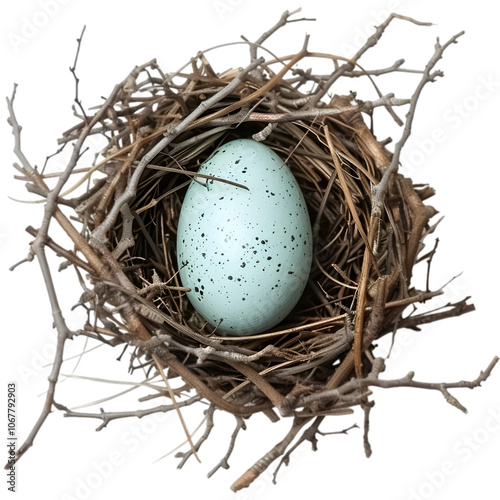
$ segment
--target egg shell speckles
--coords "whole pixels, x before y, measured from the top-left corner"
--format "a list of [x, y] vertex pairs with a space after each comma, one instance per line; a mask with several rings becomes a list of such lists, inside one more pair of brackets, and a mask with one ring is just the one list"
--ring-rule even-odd
[[250, 139], [237, 139], [220, 146], [200, 168], [199, 173], [221, 178], [244, 185], [247, 189], [219, 181], [199, 177], [191, 182], [184, 199], [179, 220], [177, 239], [177, 256], [182, 284], [191, 289], [187, 296], [197, 311], [211, 324], [218, 327], [217, 331], [233, 335], [250, 335], [268, 330], [284, 319], [297, 303], [304, 290], [310, 271], [312, 256], [312, 231], [305, 200], [296, 179], [278, 155], [267, 146]]

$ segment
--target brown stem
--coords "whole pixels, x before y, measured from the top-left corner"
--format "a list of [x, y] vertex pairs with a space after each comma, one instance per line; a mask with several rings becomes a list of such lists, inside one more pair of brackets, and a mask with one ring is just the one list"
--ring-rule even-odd
[[282, 455], [283, 455], [290, 444], [299, 432], [312, 418], [299, 418], [295, 417], [291, 428], [283, 440], [278, 443], [239, 478], [231, 485], [231, 490], [235, 492], [247, 487], [268, 468], [270, 464]]

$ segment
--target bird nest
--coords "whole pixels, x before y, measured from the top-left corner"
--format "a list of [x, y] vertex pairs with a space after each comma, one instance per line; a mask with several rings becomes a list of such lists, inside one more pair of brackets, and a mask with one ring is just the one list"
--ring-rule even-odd
[[[56, 296], [45, 261], [44, 248], [50, 248], [76, 270], [84, 289], [80, 305], [88, 311], [89, 320], [77, 332], [70, 332], [61, 316], [54, 315], [60, 342], [55, 367], [60, 368], [65, 340], [82, 335], [111, 346], [128, 346], [131, 353], [130, 367], [163, 377], [165, 387], [160, 394], [171, 401], [146, 412], [176, 410], [182, 420], [182, 407], [203, 402], [209, 423], [216, 409], [235, 415], [238, 430], [251, 415], [262, 412], [272, 421], [290, 417], [293, 423], [288, 434], [232, 485], [234, 491], [249, 485], [277, 457], [286, 462], [293, 438], [303, 429], [307, 429], [298, 440], [313, 440], [324, 417], [350, 413], [356, 405], [365, 411], [365, 423], [372, 405], [370, 387], [416, 386], [441, 391], [449, 403], [464, 409], [448, 390], [461, 384], [416, 383], [411, 375], [399, 380], [380, 379], [385, 360], [373, 354], [378, 339], [387, 334], [474, 310], [465, 299], [439, 310], [418, 312], [419, 305], [444, 291], [415, 288], [411, 281], [414, 268], [421, 260], [430, 260], [435, 249], [424, 250], [424, 240], [435, 227], [429, 223], [437, 211], [426, 202], [435, 192], [428, 185], [417, 185], [398, 171], [401, 149], [409, 136], [417, 102], [424, 86], [442, 74], [433, 67], [460, 33], [444, 44], [437, 43], [411, 97], [401, 98], [379, 92], [377, 100], [362, 100], [358, 94], [333, 95], [339, 82], [361, 77], [370, 79], [402, 70], [402, 60], [389, 69], [362, 70], [357, 61], [375, 45], [393, 19], [421, 24], [392, 14], [352, 59], [310, 52], [306, 41], [298, 53], [280, 58], [260, 49], [268, 38], [291, 20], [287, 11], [276, 25], [254, 43], [247, 42], [251, 58], [245, 67], [218, 72], [209, 64], [209, 51], [201, 52], [177, 73], [164, 73], [154, 60], [136, 68], [114, 89], [102, 105], [88, 114], [77, 99], [79, 123], [63, 134], [61, 144], [74, 149], [54, 188], [47, 185], [48, 178], [23, 161], [20, 169], [31, 190], [47, 198], [46, 218], [33, 235], [32, 254], [39, 258], [51, 298]], [[262, 142], [280, 156], [294, 174], [306, 199], [313, 232], [313, 262], [306, 289], [290, 316], [268, 332], [236, 337], [221, 334], [195, 311], [180, 280], [176, 248], [177, 226], [183, 198], [198, 169], [219, 145], [239, 137]], [[404, 127], [401, 137], [391, 152], [367, 124], [378, 108]], [[80, 167], [81, 153], [95, 135], [107, 140], [93, 166]], [[47, 235], [49, 220], [55, 219], [72, 240], [74, 248], [64, 248]], [[300, 66], [316, 58], [331, 60], [332, 73], [320, 76]], [[68, 416], [96, 416], [106, 425], [121, 414], [82, 414], [51, 401], [48, 407], [56, 406]], [[188, 434], [190, 445], [181, 462], [197, 452], [207, 435], [195, 443]], [[477, 380], [466, 383], [473, 388], [488, 376], [496, 360]], [[17, 140], [20, 132], [10, 100], [11, 121]], [[226, 466], [238, 432], [234, 432], [230, 450], [218, 466]], [[78, 186], [88, 186], [76, 197], [70, 197]], [[405, 109], [405, 120], [398, 118], [398, 107]], [[365, 426], [365, 449], [371, 453]], [[31, 443], [25, 443], [17, 455], [21, 456]], [[414, 312], [404, 315], [410, 305]]]

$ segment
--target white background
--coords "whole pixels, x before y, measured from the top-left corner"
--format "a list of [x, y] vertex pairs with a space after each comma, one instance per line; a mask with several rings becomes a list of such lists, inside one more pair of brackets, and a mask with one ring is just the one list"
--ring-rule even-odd
[[[373, 392], [376, 402], [371, 421], [372, 458], [365, 459], [360, 429], [346, 435], [321, 437], [316, 454], [305, 443], [292, 458], [290, 466], [281, 470], [275, 486], [267, 473], [249, 489], [233, 494], [228, 486], [284, 435], [290, 422], [274, 424], [260, 417], [250, 419], [230, 461], [231, 468], [205, 478], [224, 452], [233, 426], [232, 419], [217, 412], [214, 435], [200, 451], [201, 465], [192, 460], [179, 472], [174, 455], [155, 461], [184, 441], [176, 415], [153, 419], [118, 421], [96, 434], [97, 420], [64, 419], [59, 412], [52, 413], [29, 452], [18, 464], [17, 499], [136, 498], [272, 499], [279, 498], [382, 498], [386, 500], [471, 498], [498, 499], [498, 465], [500, 461], [500, 370], [498, 366], [488, 383], [474, 390], [452, 391], [469, 410], [467, 416], [447, 404], [438, 393], [402, 389]], [[403, 56], [408, 67], [421, 68], [432, 52], [436, 36], [443, 41], [465, 28], [466, 33], [438, 64], [446, 76], [424, 90], [412, 137], [404, 151], [405, 173], [438, 189], [432, 203], [444, 217], [436, 233], [440, 240], [431, 286], [437, 288], [461, 272], [439, 304], [471, 295], [478, 311], [463, 317], [423, 327], [422, 332], [402, 333], [384, 377], [399, 377], [414, 369], [417, 379], [431, 381], [474, 379], [500, 349], [498, 325], [498, 158], [500, 74], [497, 55], [497, 15], [491, 2], [357, 0], [348, 2], [309, 0], [301, 13], [317, 22], [295, 23], [280, 31], [268, 45], [282, 56], [299, 51], [306, 31], [311, 35], [310, 49], [349, 57], [391, 10], [436, 24], [425, 29], [396, 20], [378, 48], [360, 62], [367, 68], [388, 66]], [[23, 149], [33, 164], [42, 165], [47, 155], [55, 152], [57, 138], [75, 122], [71, 109], [75, 84], [68, 69], [73, 63], [77, 36], [87, 26], [78, 66], [81, 98], [86, 109], [98, 103], [135, 66], [156, 57], [165, 72], [175, 71], [200, 49], [235, 40], [242, 34], [254, 40], [274, 23], [284, 10], [299, 7], [287, 1], [235, 0], [174, 2], [153, 0], [131, 1], [26, 0], [1, 7], [2, 96], [11, 95], [14, 81], [19, 84], [15, 108], [23, 129]], [[2, 392], [8, 380], [18, 381], [18, 432], [24, 440], [41, 409], [54, 341], [49, 307], [38, 265], [30, 262], [9, 273], [8, 267], [26, 255], [31, 237], [24, 232], [26, 225], [40, 226], [43, 205], [23, 204], [8, 199], [35, 200], [14, 177], [13, 139], [2, 104], [0, 127], [0, 190], [1, 216], [0, 264], [2, 299]], [[117, 363], [118, 350], [102, 348], [85, 355], [75, 370], [75, 360], [67, 361], [62, 372], [127, 381], [127, 357]], [[82, 405], [127, 388], [70, 378], [59, 385], [56, 400], [71, 407]], [[80, 326], [81, 314], [68, 311], [81, 294], [72, 274], [56, 276], [58, 286], [73, 283], [61, 296], [62, 306], [72, 328]], [[247, 48], [211, 54], [209, 58], [218, 72], [248, 63]], [[415, 81], [396, 75], [378, 81], [382, 90], [405, 98]], [[85, 411], [140, 408], [135, 392]], [[326, 420], [323, 431], [340, 430], [354, 423], [363, 424], [358, 411], [353, 416]], [[378, 137], [398, 137], [399, 130], [378, 113]], [[337, 91], [358, 90], [360, 98], [374, 98], [373, 89], [359, 80]], [[201, 411], [185, 412], [191, 430], [199, 423]], [[68, 346], [74, 355], [84, 348], [83, 338]], [[2, 416], [0, 438], [5, 435], [6, 421]], [[8, 488], [3, 475], [0, 488]]]

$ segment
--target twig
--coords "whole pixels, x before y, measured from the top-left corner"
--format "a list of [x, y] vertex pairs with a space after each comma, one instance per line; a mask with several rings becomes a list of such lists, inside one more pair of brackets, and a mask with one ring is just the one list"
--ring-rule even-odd
[[[94, 271], [87, 263], [81, 259], [73, 252], [67, 250], [53, 241], [51, 238], [47, 237], [45, 245], [54, 251], [58, 255], [64, 258], [69, 262], [74, 265], [83, 269], [88, 273], [93, 274]], [[31, 226], [26, 227], [26, 232], [32, 236], [37, 237], [39, 232]]]
[[86, 138], [93, 125], [99, 121], [102, 113], [106, 112], [107, 104], [111, 102], [120, 87], [118, 85], [108, 100], [102, 108], [84, 128], [73, 148], [73, 152], [64, 173], [59, 177], [56, 187], [49, 192], [41, 176], [32, 166], [21, 149], [21, 128], [17, 121], [13, 106], [16, 93], [17, 85], [14, 85], [12, 96], [7, 101], [9, 116], [8, 121], [11, 126], [15, 140], [14, 151], [21, 163], [23, 172], [39, 187], [48, 192], [43, 220], [36, 237], [30, 248], [30, 253], [25, 261], [30, 261], [36, 256], [42, 272], [50, 302], [55, 325], [57, 332], [57, 346], [51, 373], [49, 377], [49, 386], [42, 411], [32, 430], [25, 441], [17, 451], [15, 458], [16, 463], [32, 445], [35, 438], [49, 414], [54, 403], [55, 390], [63, 360], [64, 344], [72, 335], [66, 324], [60, 308], [50, 269], [46, 259], [45, 248], [51, 219], [55, 217], [59, 222], [70, 234], [75, 242], [79, 242], [79, 248], [87, 258], [90, 265], [95, 269], [102, 271], [102, 264], [95, 254], [91, 251], [84, 239], [73, 227], [58, 208], [57, 203], [59, 193], [75, 167], [80, 156], [80, 152]]
[[427, 264], [426, 285], [426, 289], [429, 290], [430, 288], [430, 271], [433, 258], [437, 250], [437, 249], [439, 242], [439, 238], [436, 238], [434, 246], [429, 255], [427, 260]]
[[323, 82], [318, 90], [311, 98], [308, 103], [308, 107], [316, 107], [320, 101], [327, 93], [333, 84], [344, 74], [353, 70], [357, 62], [369, 49], [377, 44], [389, 24], [395, 19], [399, 19], [423, 26], [430, 26], [432, 23], [423, 23], [408, 17], [392, 13], [391, 13], [387, 19], [380, 25], [376, 29], [375, 33], [369, 37], [365, 43], [352, 58], [350, 61], [344, 64], [334, 71], [330, 77], [326, 82]]
[[288, 466], [290, 457], [297, 447], [305, 441], [310, 441], [312, 446], [313, 451], [317, 451], [317, 440], [316, 435], [318, 432], [319, 425], [324, 421], [324, 417], [316, 417], [311, 425], [305, 430], [301, 436], [293, 446], [284, 454], [274, 472], [273, 477], [273, 483], [276, 484], [277, 475], [280, 469], [283, 464]]
[[[214, 415], [216, 408], [214, 405], [211, 405], [205, 413], [205, 429], [202, 435], [195, 444], [194, 449], [197, 453], [202, 445], [209, 437], [214, 427]], [[181, 469], [187, 461], [193, 454], [193, 448], [189, 447], [191, 448], [185, 452], [178, 452], [175, 456], [182, 459], [181, 460], [176, 468]], [[202, 422], [200, 425], [204, 423]]]
[[[434, 313], [425, 313], [414, 315], [404, 318], [399, 321], [398, 328], [405, 328], [414, 329], [421, 325], [435, 322], [441, 320], [460, 316], [474, 311], [476, 307], [472, 304], [468, 304], [467, 300], [471, 297], [467, 297], [454, 303], [448, 303], [442, 306], [441, 309], [448, 308], [448, 310]], [[385, 329], [384, 333], [388, 331]]]
[[318, 429], [325, 417], [317, 417], [310, 426], [303, 433], [300, 437], [281, 459], [273, 475], [273, 483], [276, 484], [276, 479], [279, 471], [282, 465], [288, 466], [290, 458], [294, 451], [305, 441], [310, 441], [313, 451], [317, 451], [317, 443], [318, 441], [316, 435], [318, 434], [323, 436], [330, 435], [346, 434], [351, 430], [359, 427], [355, 424], [354, 424], [347, 428], [340, 431], [322, 432]]
[[307, 396], [303, 397], [297, 405], [306, 406], [317, 401], [329, 402], [342, 401], [345, 395], [348, 395], [354, 391], [360, 389], [374, 386], [383, 388], [404, 387], [408, 387], [440, 391], [447, 401], [463, 411], [463, 407], [448, 396], [447, 390], [453, 388], [467, 388], [472, 389], [478, 386], [488, 378], [499, 359], [496, 355], [486, 369], [480, 372], [479, 376], [475, 379], [471, 381], [464, 381], [445, 383], [437, 383], [421, 382], [413, 380], [414, 372], [409, 372], [406, 376], [399, 379], [385, 380], [381, 380], [377, 378], [371, 377], [353, 379], [347, 382], [336, 389], [327, 390]]
[[77, 40], [77, 48], [74, 61], [73, 66], [69, 68], [75, 80], [75, 97], [74, 101], [79, 107], [85, 122], [89, 121], [88, 120], [86, 113], [82, 105], [81, 101], [79, 97], [79, 79], [76, 74], [76, 69], [77, 63], [79, 56], [82, 41], [86, 28], [85, 24], [80, 35], [80, 36]]
[[295, 417], [291, 428], [283, 440], [278, 443], [239, 478], [231, 486], [231, 490], [235, 492], [247, 487], [268, 468], [271, 463], [285, 453], [286, 450], [295, 437], [299, 432], [312, 418], [299, 418]]
[[[66, 340], [72, 337], [72, 332], [68, 329], [60, 308], [49, 265], [46, 256], [44, 243], [40, 238], [36, 238], [31, 249], [31, 255], [36, 255], [44, 278], [48, 296], [50, 301], [54, 322], [57, 332], [57, 341], [55, 357], [51, 372], [48, 378], [49, 385], [42, 411], [38, 419], [25, 441], [17, 451], [14, 460], [15, 464], [33, 444], [35, 438], [52, 409], [54, 398], [55, 390], [63, 360], [64, 345]], [[17, 87], [15, 85], [11, 99], [7, 99], [9, 114], [8, 122], [11, 126], [15, 139], [15, 146], [14, 150], [17, 156], [26, 168], [32, 168], [27, 159], [22, 152], [21, 147], [21, 138], [20, 134], [21, 130], [13, 110], [13, 104]], [[13, 463], [5, 465], [7, 469]]]
[[[95, 431], [100, 431], [108, 425], [111, 421], [130, 417], [140, 418], [157, 413], [165, 413], [176, 410], [174, 404], [170, 405], [162, 405], [146, 409], [140, 410], [116, 412], [106, 412], [101, 408], [100, 413], [87, 413], [74, 411], [58, 403], [54, 402], [54, 406], [59, 410], [64, 412], [64, 417], [81, 418], [88, 418], [102, 420], [102, 424], [97, 427]], [[178, 407], [185, 407], [193, 404], [199, 402], [201, 398], [198, 394], [190, 398], [177, 402]]]
[[236, 425], [234, 430], [231, 436], [230, 441], [227, 452], [224, 456], [219, 462], [207, 475], [208, 479], [216, 472], [221, 468], [225, 469], [229, 469], [229, 465], [228, 461], [233, 452], [236, 440], [241, 430], [246, 430], [246, 425], [244, 419], [240, 417], [235, 417], [236, 421]]
[[301, 11], [301, 7], [295, 10], [290, 12], [288, 10], [283, 13], [279, 21], [270, 29], [262, 34], [254, 43], [248, 42], [250, 46], [250, 50], [251, 60], [253, 62], [257, 60], [257, 51], [258, 47], [262, 45], [265, 41], [277, 31], [288, 23], [315, 19], [311, 19], [301, 18], [303, 19], [290, 20], [289, 18], [295, 14], [299, 13]]
[[363, 438], [363, 442], [365, 453], [365, 455], [368, 459], [372, 454], [372, 448], [369, 440], [370, 420], [370, 413], [375, 403], [374, 401], [365, 401], [361, 406], [363, 410], [364, 414]]
[[[51, 413], [54, 402], [55, 391], [60, 371], [63, 361], [64, 345], [67, 339], [72, 338], [72, 332], [68, 329], [60, 308], [43, 245], [34, 250], [44, 277], [48, 295], [50, 300], [55, 326], [58, 332], [57, 337], [56, 351], [51, 372], [48, 378], [49, 384], [41, 414], [24, 442], [16, 452], [14, 463], [16, 463], [28, 450], [33, 444], [34, 440], [49, 414]], [[6, 470], [12, 465], [12, 461], [5, 466]]]
[[385, 194], [389, 180], [393, 174], [398, 170], [401, 152], [411, 133], [414, 118], [417, 104], [423, 89], [428, 83], [434, 82], [436, 78], [443, 75], [441, 71], [431, 72], [435, 65], [442, 57], [445, 50], [452, 44], [457, 43], [458, 38], [465, 33], [462, 31], [451, 38], [442, 46], [438, 40], [435, 47], [435, 52], [426, 65], [423, 75], [414, 92], [410, 100], [410, 107], [406, 117], [404, 129], [400, 139], [396, 144], [391, 162], [381, 180], [373, 189], [373, 194], [374, 210], [381, 214]]
[[286, 398], [276, 390], [270, 383], [265, 380], [265, 378], [248, 365], [240, 362], [228, 361], [228, 364], [244, 375], [258, 388], [262, 391], [273, 404], [277, 408], [283, 413], [287, 413], [283, 406]]
[[174, 357], [173, 356], [166, 359], [165, 361], [171, 369], [178, 373], [185, 381], [198, 391], [198, 393], [213, 403], [219, 408], [230, 412], [237, 416], [247, 417], [251, 415], [272, 407], [272, 404], [267, 402], [250, 406], [245, 406], [229, 403], [221, 396], [206, 385], [202, 380], [197, 377], [185, 366]]
[[[358, 290], [360, 313], [356, 318], [354, 352], [356, 375], [362, 377], [362, 339], [364, 323], [364, 303], [370, 270], [373, 263], [371, 247], [375, 238], [375, 231], [378, 221], [382, 219], [385, 198], [389, 180], [394, 173], [398, 170], [401, 151], [410, 135], [417, 104], [423, 89], [428, 82], [433, 82], [435, 78], [442, 75], [441, 71], [431, 72], [435, 65], [442, 56], [445, 49], [456, 41], [464, 32], [460, 32], [443, 45], [436, 43], [435, 51], [426, 66], [423, 74], [410, 100], [410, 106], [402, 135], [396, 145], [391, 162], [379, 183], [372, 188], [372, 207], [370, 227], [370, 247], [366, 247], [363, 263], [362, 276]], [[390, 18], [381, 27], [390, 23]], [[413, 266], [413, 258], [408, 260]], [[420, 238], [420, 234], [415, 231], [416, 235]], [[422, 221], [426, 220], [424, 216]]]

